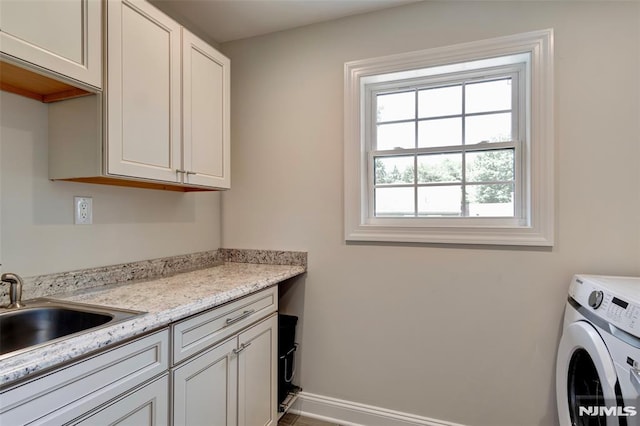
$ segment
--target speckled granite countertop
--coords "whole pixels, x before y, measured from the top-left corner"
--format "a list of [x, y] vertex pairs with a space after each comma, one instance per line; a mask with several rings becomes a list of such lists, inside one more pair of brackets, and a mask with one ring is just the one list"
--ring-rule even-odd
[[[0, 361], [0, 382], [1, 386], [105, 347], [167, 325], [182, 318], [231, 301], [269, 287], [306, 271], [306, 253], [303, 264], [293, 265], [226, 262], [218, 265], [188, 272], [183, 272], [168, 276], [81, 289], [68, 293], [47, 295], [55, 299], [142, 311], [146, 313], [126, 321], [44, 346]], [[242, 257], [239, 261], [246, 262], [253, 259]]]

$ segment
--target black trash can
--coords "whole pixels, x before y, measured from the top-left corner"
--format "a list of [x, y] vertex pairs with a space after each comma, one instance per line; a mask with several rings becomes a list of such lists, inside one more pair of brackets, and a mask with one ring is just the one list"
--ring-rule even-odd
[[284, 400], [289, 392], [294, 388], [293, 381], [295, 370], [294, 358], [297, 346], [295, 342], [295, 328], [298, 320], [298, 316], [279, 314], [278, 317], [278, 402], [279, 406]]

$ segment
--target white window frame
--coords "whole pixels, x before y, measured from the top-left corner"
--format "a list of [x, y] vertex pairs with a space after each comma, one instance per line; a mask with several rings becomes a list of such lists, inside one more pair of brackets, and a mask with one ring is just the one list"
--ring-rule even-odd
[[[391, 242], [545, 246], [552, 246], [554, 242], [554, 182], [553, 71], [553, 29], [544, 30], [474, 42], [345, 63], [344, 179], [345, 237], [346, 241], [368, 241]], [[523, 87], [519, 87], [519, 123], [520, 134], [514, 136], [520, 145], [515, 167], [521, 167], [519, 180], [519, 210], [511, 218], [463, 217], [441, 218], [409, 218], [373, 217], [372, 202], [372, 174], [370, 156], [375, 123], [371, 123], [373, 115], [371, 98], [377, 89], [397, 84], [401, 87], [416, 80], [480, 72], [498, 67], [508, 69], [519, 67], [524, 72]]]

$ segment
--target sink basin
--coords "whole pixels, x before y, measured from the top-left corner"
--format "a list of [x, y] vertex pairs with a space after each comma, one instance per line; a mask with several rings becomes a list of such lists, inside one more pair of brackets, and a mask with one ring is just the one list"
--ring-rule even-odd
[[93, 331], [98, 328], [112, 325], [127, 320], [144, 312], [127, 310], [41, 298], [24, 302], [26, 307], [18, 309], [4, 310], [0, 309], [0, 359], [8, 356], [12, 356], [23, 350], [28, 350], [40, 345], [51, 343], [58, 340], [71, 337], [83, 332]]

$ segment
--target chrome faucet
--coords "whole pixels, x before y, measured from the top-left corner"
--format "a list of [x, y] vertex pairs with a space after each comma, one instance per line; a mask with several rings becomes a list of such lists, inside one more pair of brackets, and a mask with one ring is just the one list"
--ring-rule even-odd
[[21, 301], [22, 293], [23, 281], [21, 277], [16, 274], [10, 273], [4, 273], [0, 276], [0, 280], [3, 284], [7, 282], [10, 286], [9, 293], [10, 304], [5, 307], [10, 309], [15, 308], [20, 308], [26, 305]]

